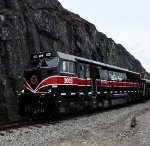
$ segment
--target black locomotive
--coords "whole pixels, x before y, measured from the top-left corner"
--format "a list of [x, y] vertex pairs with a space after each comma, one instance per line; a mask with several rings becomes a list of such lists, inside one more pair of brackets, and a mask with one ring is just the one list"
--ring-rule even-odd
[[81, 111], [87, 109], [95, 109], [100, 107], [104, 107], [103, 108], [119, 104], [127, 103], [136, 101], [144, 98], [150, 94], [150, 82], [147, 80], [141, 79], [141, 75], [138, 73], [130, 71], [129, 70], [117, 67], [99, 62], [75, 56], [58, 52], [51, 53], [41, 53], [33, 55], [31, 57], [28, 70], [25, 71], [24, 76], [23, 83], [25, 88], [23, 89], [21, 94], [19, 97], [19, 113], [22, 115], [39, 115], [50, 116], [56, 113], [67, 113], [71, 111]]

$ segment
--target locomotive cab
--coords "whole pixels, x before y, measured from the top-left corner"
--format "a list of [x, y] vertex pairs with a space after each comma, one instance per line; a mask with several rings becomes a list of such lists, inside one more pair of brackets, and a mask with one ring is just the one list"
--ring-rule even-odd
[[30, 61], [29, 65], [29, 69], [25, 71], [24, 75], [24, 79], [26, 79], [26, 80], [31, 86], [33, 90], [33, 92], [35, 92], [34, 90], [38, 91], [39, 92], [48, 92], [49, 88], [45, 88], [48, 86], [43, 86], [39, 88], [38, 87], [38, 86], [42, 80], [43, 80], [51, 76], [53, 76], [57, 74], [58, 74], [58, 70], [59, 58], [57, 57], [49, 57], [51, 58], [46, 58]]
[[50, 77], [58, 74], [58, 72], [59, 58], [57, 57], [52, 57], [50, 56], [45, 58], [45, 56], [41, 57], [38, 57], [30, 61], [28, 66], [28, 70], [25, 71], [24, 76], [24, 82], [27, 82], [31, 87], [32, 88], [27, 88], [26, 87], [27, 91], [35, 93], [36, 92], [50, 92], [48, 91], [52, 88], [47, 88], [47, 84], [45, 85], [37, 86], [45, 79], [50, 78]]

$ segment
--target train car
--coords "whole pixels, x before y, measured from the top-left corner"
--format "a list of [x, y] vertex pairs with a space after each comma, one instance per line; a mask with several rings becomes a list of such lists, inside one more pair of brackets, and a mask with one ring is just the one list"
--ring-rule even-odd
[[141, 80], [143, 88], [143, 97], [147, 98], [148, 100], [150, 97], [149, 98], [150, 95], [150, 80], [142, 78]]
[[56, 113], [67, 113], [72, 111], [76, 111], [76, 112], [88, 109], [95, 109], [101, 107], [105, 108], [111, 106], [124, 103], [133, 102], [140, 99], [144, 97], [146, 93], [146, 81], [141, 80], [139, 73], [133, 72], [122, 68], [91, 60], [59, 52], [49, 52], [47, 53], [42, 53], [36, 54], [31, 56], [30, 62], [28, 68], [29, 69], [25, 71], [23, 80], [24, 88], [19, 98], [19, 113], [22, 115], [30, 115], [34, 116], [39, 115], [50, 116]]

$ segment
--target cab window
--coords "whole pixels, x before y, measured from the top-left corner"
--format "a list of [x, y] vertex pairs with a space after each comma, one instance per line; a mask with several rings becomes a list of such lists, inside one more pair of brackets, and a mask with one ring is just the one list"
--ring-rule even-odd
[[66, 61], [63, 61], [62, 66], [62, 72], [67, 73], [73, 73], [74, 74], [76, 72], [75, 67], [75, 63]]

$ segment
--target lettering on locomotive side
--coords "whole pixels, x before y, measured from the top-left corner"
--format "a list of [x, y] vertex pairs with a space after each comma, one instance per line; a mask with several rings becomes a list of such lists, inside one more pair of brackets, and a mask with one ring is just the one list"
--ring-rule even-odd
[[67, 78], [64, 78], [64, 84], [72, 84], [73, 82], [73, 78], [69, 77], [65, 77]]

